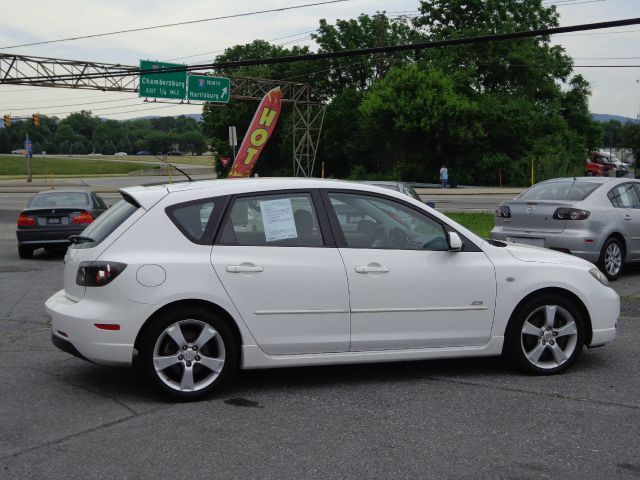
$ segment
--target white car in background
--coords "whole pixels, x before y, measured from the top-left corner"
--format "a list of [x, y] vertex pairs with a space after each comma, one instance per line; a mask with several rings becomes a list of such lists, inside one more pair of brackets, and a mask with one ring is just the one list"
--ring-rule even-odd
[[510, 363], [526, 372], [544, 375], [562, 372], [576, 360], [584, 346], [598, 346], [614, 340], [620, 308], [619, 298], [598, 269], [582, 259], [548, 250], [483, 240], [438, 212], [401, 193], [372, 186], [347, 182], [295, 178], [209, 181], [122, 189], [123, 199], [98, 218], [74, 241], [65, 258], [64, 287], [45, 303], [52, 320], [52, 342], [61, 349], [102, 365], [129, 365], [137, 361], [150, 380], [165, 393], [177, 399], [197, 398], [211, 392], [238, 368], [242, 369], [499, 355], [504, 353]]

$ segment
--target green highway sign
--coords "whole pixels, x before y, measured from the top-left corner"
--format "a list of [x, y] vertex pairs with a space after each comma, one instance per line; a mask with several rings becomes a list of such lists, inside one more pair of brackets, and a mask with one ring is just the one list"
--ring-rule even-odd
[[230, 96], [230, 81], [228, 78], [196, 75], [190, 75], [188, 78], [188, 92], [187, 99], [197, 101], [224, 103], [228, 103]]
[[[140, 75], [139, 92], [139, 97], [146, 97], [176, 99], [185, 99], [186, 95], [186, 70], [179, 72], [160, 73], [156, 74], [152, 73], [145, 73]], [[153, 70], [158, 70], [163, 68], [178, 67], [184, 67], [184, 65], [142, 60], [140, 60], [140, 71]]]

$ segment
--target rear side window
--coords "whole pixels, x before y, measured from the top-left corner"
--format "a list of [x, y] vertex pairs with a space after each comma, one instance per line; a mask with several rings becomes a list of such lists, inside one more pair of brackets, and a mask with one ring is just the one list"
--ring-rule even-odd
[[84, 192], [56, 192], [54, 193], [50, 193], [40, 194], [34, 197], [29, 204], [29, 208], [78, 208], [87, 207], [89, 202], [87, 194]]
[[234, 201], [226, 220], [220, 239], [220, 244], [244, 246], [278, 246], [319, 247], [324, 246], [316, 215], [310, 195], [304, 194], [274, 195], [268, 195], [239, 198]]
[[73, 245], [72, 248], [91, 248], [96, 246], [106, 238], [118, 227], [138, 209], [138, 206], [131, 203], [125, 200], [121, 200], [108, 209], [95, 220], [83, 231], [81, 235], [89, 240]]
[[195, 243], [202, 244], [210, 244], [210, 235], [207, 235], [207, 228], [213, 215], [216, 203], [211, 198], [202, 200], [175, 205], [166, 209], [168, 216], [183, 234], [190, 240]]
[[631, 183], [619, 185], [608, 192], [608, 197], [615, 208], [640, 208], [640, 201], [637, 194], [637, 191]]
[[585, 199], [601, 185], [597, 183], [587, 182], [580, 182], [565, 181], [561, 182], [554, 182], [539, 184], [532, 187], [521, 194], [518, 198], [520, 200], [558, 200], [581, 201]]

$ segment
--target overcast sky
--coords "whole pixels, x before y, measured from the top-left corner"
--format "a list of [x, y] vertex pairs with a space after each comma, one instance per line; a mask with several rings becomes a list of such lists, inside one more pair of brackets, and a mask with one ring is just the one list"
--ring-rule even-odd
[[[278, 44], [315, 46], [309, 38], [309, 32], [316, 29], [321, 17], [332, 23], [337, 19], [356, 18], [360, 13], [374, 14], [378, 11], [415, 13], [419, 2], [415, 0], [351, 0], [347, 2], [301, 9], [109, 36], [10, 49], [4, 48], [12, 45], [228, 15], [310, 3], [317, 0], [182, 0], [93, 0], [31, 0], [14, 1], [4, 0], [0, 20], [0, 52], [58, 58], [137, 65], [140, 59], [170, 60], [187, 63], [202, 63], [210, 61], [228, 46], [248, 43], [256, 39], [272, 40]], [[591, 83], [593, 92], [590, 103], [591, 112], [637, 117], [640, 107], [640, 68], [612, 68], [605, 65], [640, 65], [640, 25], [587, 33], [558, 35], [553, 37], [554, 42], [561, 44], [575, 60], [576, 65], [604, 65], [598, 68], [575, 68]], [[132, 93], [0, 85], [0, 114], [11, 113], [14, 117], [30, 115], [35, 112], [65, 117], [70, 111], [89, 110], [104, 118], [122, 119], [151, 115], [172, 115], [201, 112], [201, 106], [171, 106], [156, 110]], [[636, 17], [640, 17], [640, 0], [556, 0], [563, 26]]]

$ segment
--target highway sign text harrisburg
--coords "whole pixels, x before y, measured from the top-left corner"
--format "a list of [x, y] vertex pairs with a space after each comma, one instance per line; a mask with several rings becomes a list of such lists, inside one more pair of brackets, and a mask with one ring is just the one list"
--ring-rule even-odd
[[[186, 96], [186, 71], [172, 72], [153, 74], [155, 73], [144, 73], [140, 74], [139, 97], [167, 98], [172, 99], [184, 99]], [[153, 70], [158, 70], [163, 68], [180, 67], [184, 67], [184, 65], [142, 60], [140, 60], [140, 71]]]
[[188, 90], [187, 99], [189, 100], [209, 102], [228, 103], [230, 96], [230, 81], [228, 78], [194, 75], [188, 76]]

